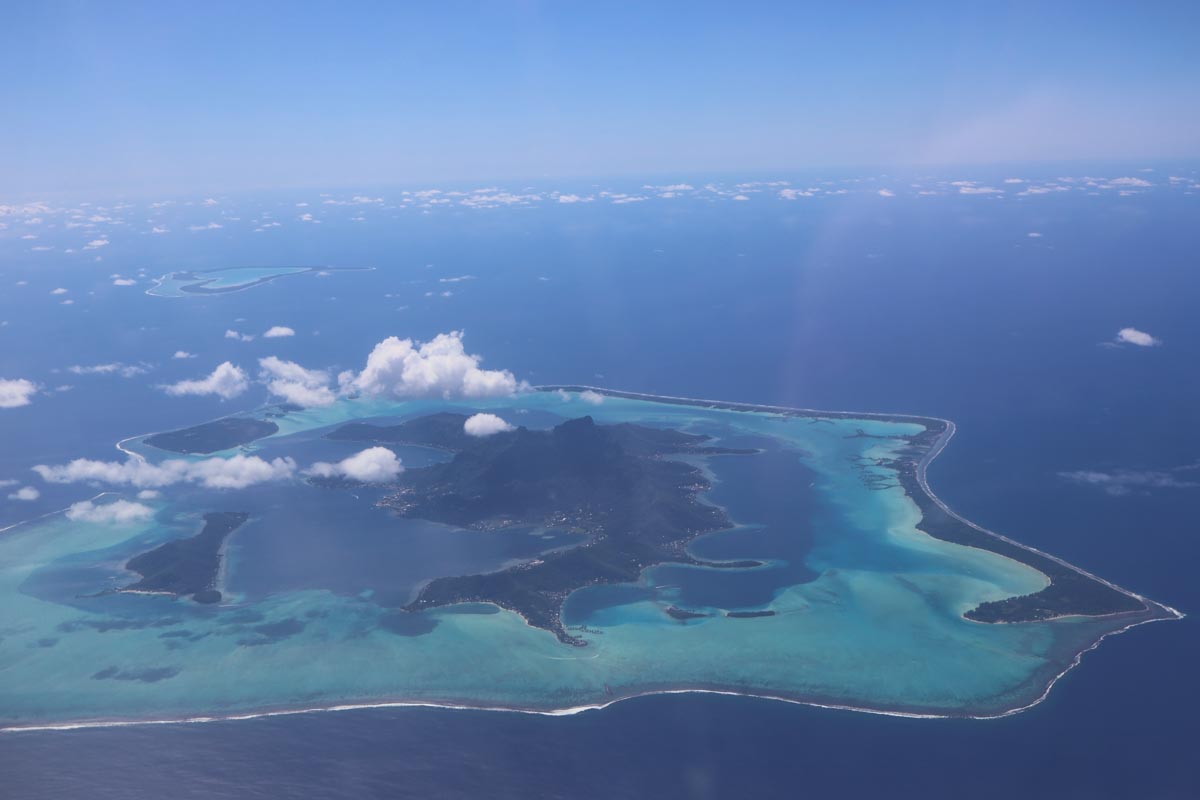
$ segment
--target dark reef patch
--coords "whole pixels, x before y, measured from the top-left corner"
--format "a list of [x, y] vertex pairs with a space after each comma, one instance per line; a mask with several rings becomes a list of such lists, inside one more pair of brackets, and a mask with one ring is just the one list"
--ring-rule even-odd
[[115, 666], [110, 666], [93, 674], [92, 679], [99, 680], [136, 681], [146, 683], [156, 683], [176, 676], [181, 670], [176, 667], [159, 667], [128, 669], [123, 670]]
[[271, 623], [267, 623], [255, 626], [251, 630], [256, 636], [243, 638], [236, 641], [239, 645], [252, 647], [272, 644], [283, 640], [300, 633], [306, 628], [307, 623], [295, 618], [286, 618], [286, 619]]
[[113, 618], [103, 619], [86, 619], [70, 620], [59, 624], [56, 629], [61, 632], [68, 633], [89, 629], [104, 633], [112, 631], [137, 630], [152, 628], [172, 627], [183, 622], [179, 617], [163, 617], [165, 618], [149, 619]]
[[379, 627], [392, 633], [400, 635], [413, 637], [427, 634], [433, 631], [438, 625], [437, 619], [428, 614], [416, 612], [398, 611], [382, 615], [378, 622]]

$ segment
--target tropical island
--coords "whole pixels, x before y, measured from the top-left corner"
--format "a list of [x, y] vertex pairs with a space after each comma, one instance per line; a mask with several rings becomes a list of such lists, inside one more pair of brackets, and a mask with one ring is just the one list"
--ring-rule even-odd
[[590, 416], [569, 420], [546, 432], [519, 428], [479, 439], [462, 433], [466, 415], [445, 413], [421, 418], [388, 428], [354, 423], [332, 432], [331, 439], [422, 444], [456, 452], [451, 461], [406, 472], [396, 490], [380, 503], [401, 515], [487, 531], [521, 524], [554, 527], [587, 534], [587, 540], [579, 546], [491, 574], [434, 578], [407, 608], [414, 611], [458, 603], [487, 602], [517, 612], [532, 625], [551, 631], [562, 641], [581, 646], [587, 642], [566, 632], [560, 615], [563, 602], [573, 590], [597, 584], [634, 582], [645, 568], [664, 561], [704, 564], [687, 553], [685, 545], [700, 534], [732, 527], [723, 510], [700, 501], [696, 496], [710, 486], [700, 470], [668, 456], [730, 454], [752, 454], [756, 451], [710, 446], [708, 437], [631, 424], [597, 425]]
[[[287, 434], [240, 422], [199, 425], [158, 443], [198, 453], [240, 439], [246, 453], [337, 461], [368, 447], [390, 447], [406, 469], [376, 482], [350, 472], [299, 470], [254, 497], [187, 483], [143, 500], [154, 508], [123, 524], [61, 514], [34, 520], [0, 536], [0, 557], [14, 566], [0, 575], [0, 593], [31, 622], [0, 641], [11, 677], [0, 728], [89, 720], [139, 720], [410, 703], [562, 713], [655, 692], [716, 691], [892, 714], [965, 717], [1000, 717], [1033, 706], [1102, 639], [1147, 622], [1181, 618], [1181, 613], [960, 518], [930, 490], [925, 472], [956, 432], [951, 422], [930, 417], [807, 410], [621, 393], [586, 387], [553, 387], [491, 400], [383, 404], [346, 398], [332, 408], [295, 413], [277, 406], [231, 417], [269, 422], [288, 414]], [[121, 450], [154, 463], [169, 457], [142, 437], [120, 443]], [[275, 678], [280, 663], [302, 664], [303, 698]], [[470, 435], [465, 422], [482, 411], [501, 417], [491, 436]], [[87, 514], [117, 501], [78, 504]], [[464, 659], [495, 668], [462, 670]], [[111, 678], [137, 694], [115, 694]]]

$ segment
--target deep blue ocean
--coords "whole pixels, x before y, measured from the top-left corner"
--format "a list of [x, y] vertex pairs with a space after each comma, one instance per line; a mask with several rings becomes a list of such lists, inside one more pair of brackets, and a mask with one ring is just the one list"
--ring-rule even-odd
[[[427, 709], [338, 712], [232, 722], [3, 735], [0, 739], [0, 798], [640, 797], [1189, 798], [1200, 796], [1200, 691], [1197, 687], [1200, 542], [1200, 430], [1200, 194], [1168, 185], [1167, 174], [1195, 176], [1194, 166], [1164, 165], [1151, 174], [1112, 164], [1012, 169], [1022, 176], [1141, 175], [1154, 186], [1138, 193], [1074, 190], [1028, 197], [851, 193], [787, 201], [763, 191], [743, 202], [686, 198], [615, 205], [605, 202], [395, 211], [323, 205], [319, 192], [221, 197], [215, 206], [176, 204], [157, 216], [171, 233], [150, 235], [143, 199], [96, 252], [64, 253], [79, 236], [61, 224], [38, 235], [58, 249], [35, 253], [16, 235], [0, 240], [0, 377], [33, 379], [48, 390], [27, 407], [0, 411], [0, 477], [39, 486], [38, 502], [0, 502], [0, 527], [92, 495], [88, 487], [42, 485], [27, 471], [33, 464], [118, 456], [112, 444], [125, 436], [188, 425], [263, 402], [255, 391], [232, 401], [165, 397], [156, 385], [204, 373], [225, 359], [246, 365], [271, 353], [312, 367], [359, 368], [373, 344], [392, 334], [425, 340], [443, 331], [465, 329], [467, 349], [533, 383], [583, 383], [633, 391], [815, 408], [905, 412], [953, 418], [959, 433], [929, 472], [934, 490], [965, 516], [1192, 615], [1180, 622], [1144, 626], [1104, 642], [1037, 707], [1014, 717], [988, 721], [909, 720], [721, 696], [651, 696], [567, 718]], [[247, 291], [204, 298], [157, 298], [112, 282], [111, 274], [155, 277], [174, 270], [290, 264], [376, 268], [371, 271], [287, 277]], [[1079, 471], [1168, 475], [1174, 485], [1125, 484], [1121, 494], [1061, 477]], [[142, 375], [74, 375], [67, 367], [114, 362], [146, 365]], [[224, 338], [226, 328], [258, 334], [274, 324], [294, 327], [295, 338], [243, 342]], [[1110, 346], [1126, 325], [1150, 332], [1163, 343], [1155, 347]], [[249, 224], [266, 210], [287, 224], [255, 234]], [[320, 214], [321, 225], [296, 222], [300, 209]], [[213, 219], [224, 227], [193, 232], [187, 226]]]

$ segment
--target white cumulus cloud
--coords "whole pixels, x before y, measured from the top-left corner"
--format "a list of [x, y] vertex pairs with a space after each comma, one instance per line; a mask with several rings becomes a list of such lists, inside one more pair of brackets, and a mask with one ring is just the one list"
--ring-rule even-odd
[[336, 463], [322, 462], [315, 462], [308, 471], [311, 475], [328, 478], [341, 477], [364, 483], [383, 483], [394, 479], [404, 470], [399, 458], [389, 448], [377, 446], [363, 450]]
[[278, 338], [295, 336], [295, 332], [292, 328], [284, 326], [273, 326], [263, 334], [264, 338]]
[[1116, 336], [1116, 341], [1120, 343], [1132, 344], [1137, 346], [1146, 347], [1156, 346], [1162, 344], [1160, 340], [1150, 334], [1132, 327], [1127, 327], [1120, 330]]
[[464, 432], [470, 436], [485, 437], [498, 433], [513, 430], [513, 426], [498, 416], [488, 413], [477, 413], [467, 419], [464, 423]]
[[309, 370], [296, 363], [272, 356], [258, 360], [262, 371], [260, 376], [267, 386], [270, 392], [288, 402], [304, 407], [327, 406], [335, 402], [336, 396], [328, 385], [330, 380], [328, 373], [318, 370]]
[[421, 343], [392, 336], [377, 344], [369, 356], [363, 370], [357, 374], [347, 370], [338, 377], [343, 391], [398, 398], [441, 397], [446, 399], [495, 397], [511, 395], [521, 387], [511, 372], [504, 370], [485, 370], [480, 368], [481, 356], [465, 353], [461, 330], [439, 335], [427, 342]]
[[32, 396], [37, 392], [37, 385], [26, 379], [0, 379], [0, 408], [12, 408], [24, 406], [30, 404]]
[[253, 341], [255, 337], [251, 334], [244, 334], [232, 329], [227, 329], [224, 334], [224, 338], [247, 342]]
[[72, 504], [66, 512], [67, 518], [73, 521], [79, 521], [106, 524], [120, 524], [139, 521], [150, 518], [153, 514], [153, 509], [142, 504], [124, 500], [117, 500], [106, 504], [98, 505], [90, 501], [83, 501]]
[[118, 286], [131, 286], [136, 285], [137, 281], [133, 279], [125, 278], [118, 278], [113, 279], [113, 285]]
[[231, 399], [243, 393], [250, 386], [246, 374], [242, 369], [227, 361], [217, 366], [208, 376], [200, 379], [186, 380], [164, 386], [164, 391], [173, 396], [202, 395], [216, 395], [224, 399]]
[[140, 489], [155, 489], [181, 483], [194, 483], [210, 489], [239, 489], [260, 483], [288, 479], [296, 472], [296, 464], [291, 458], [278, 458], [268, 461], [260, 457], [238, 454], [229, 458], [214, 457], [196, 461], [169, 459], [156, 464], [140, 459], [131, 459], [124, 462], [109, 462], [87, 459], [75, 459], [64, 465], [36, 465], [32, 470], [49, 483], [69, 484], [81, 482], [131, 486]]
[[8, 499], [22, 501], [36, 501], [40, 496], [40, 491], [34, 487], [30, 486], [26, 486], [14, 492], [7, 495]]

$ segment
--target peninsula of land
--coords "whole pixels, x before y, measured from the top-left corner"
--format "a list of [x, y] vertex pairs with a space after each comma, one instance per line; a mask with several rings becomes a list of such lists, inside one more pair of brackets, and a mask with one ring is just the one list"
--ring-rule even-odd
[[240, 446], [276, 433], [279, 429], [277, 424], [272, 421], [241, 417], [228, 417], [183, 429], [155, 434], [144, 438], [144, 443], [161, 450], [183, 454], [209, 454]]
[[223, 597], [216, 587], [225, 539], [245, 522], [250, 515], [242, 512], [212, 512], [204, 515], [204, 525], [199, 533], [189, 538], [167, 542], [154, 549], [138, 555], [127, 562], [126, 569], [141, 574], [141, 580], [125, 587], [120, 591], [133, 592], [171, 594], [178, 597], [189, 596], [199, 603], [218, 603]]

